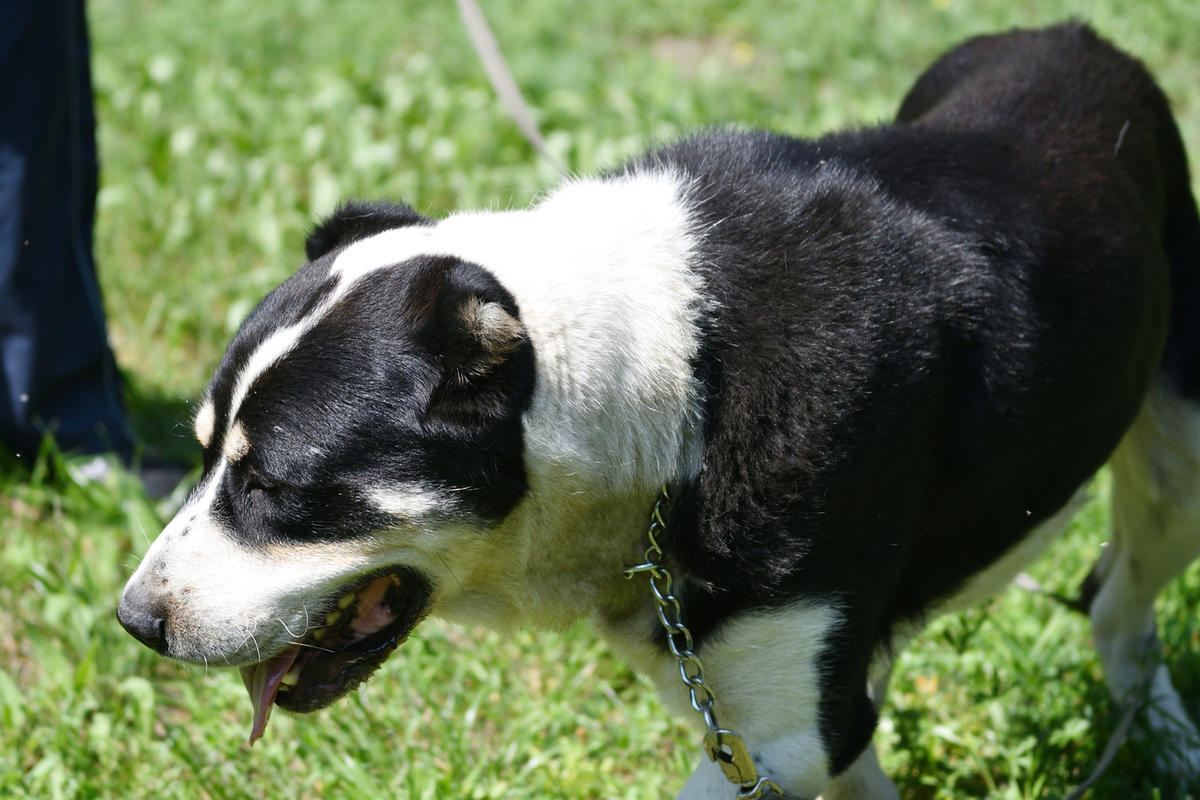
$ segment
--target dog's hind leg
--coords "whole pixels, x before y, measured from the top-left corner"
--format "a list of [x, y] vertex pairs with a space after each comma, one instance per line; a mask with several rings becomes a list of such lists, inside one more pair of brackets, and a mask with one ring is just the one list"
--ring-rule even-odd
[[1110, 691], [1118, 702], [1125, 704], [1145, 699], [1143, 719], [1159, 751], [1158, 766], [1170, 774], [1191, 780], [1200, 774], [1200, 740], [1162, 661], [1155, 625], [1154, 602], [1158, 592], [1200, 554], [1200, 405], [1179, 395], [1162, 379], [1148, 395], [1140, 414], [1111, 459], [1113, 478], [1113, 539], [1084, 586], [1094, 635]]

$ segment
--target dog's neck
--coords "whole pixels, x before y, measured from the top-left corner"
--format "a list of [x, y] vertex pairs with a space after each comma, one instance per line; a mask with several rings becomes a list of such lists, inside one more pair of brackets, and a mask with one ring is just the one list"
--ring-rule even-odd
[[654, 498], [654, 490], [617, 495], [581, 490], [575, 476], [557, 475], [557, 492], [548, 488], [535, 476], [531, 481], [534, 489], [501, 525], [485, 535], [503, 540], [506, 546], [491, 552], [499, 552], [505, 563], [483, 562], [476, 574], [459, 576], [461, 585], [471, 587], [469, 592], [457, 593], [450, 589], [438, 607], [439, 615], [460, 623], [480, 624], [502, 629], [518, 626], [562, 628], [584, 617], [595, 617], [602, 628], [623, 627], [632, 618], [654, 619], [652, 601], [643, 584], [624, 579], [623, 570], [641, 560], [648, 517]]

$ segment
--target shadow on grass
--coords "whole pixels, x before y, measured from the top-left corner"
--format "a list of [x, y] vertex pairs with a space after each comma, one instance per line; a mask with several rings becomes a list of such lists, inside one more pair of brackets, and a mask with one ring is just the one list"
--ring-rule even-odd
[[[170, 463], [191, 472], [200, 465], [201, 453], [192, 433], [191, 421], [194, 414], [195, 401], [183, 397], [168, 395], [129, 380], [126, 386], [125, 399], [129, 423], [135, 434], [138, 444], [135, 461], [148, 459]], [[32, 482], [52, 488], [63, 485], [67, 462], [79, 458], [78, 454], [62, 453], [51, 436], [47, 435], [34, 458], [20, 458], [0, 442], [0, 482]]]
[[147, 455], [167, 460], [191, 468], [198, 466], [200, 462], [200, 450], [192, 432], [192, 420], [195, 413], [196, 401], [192, 399], [163, 393], [155, 388], [141, 385], [134, 381], [128, 381], [125, 395], [129, 421]]

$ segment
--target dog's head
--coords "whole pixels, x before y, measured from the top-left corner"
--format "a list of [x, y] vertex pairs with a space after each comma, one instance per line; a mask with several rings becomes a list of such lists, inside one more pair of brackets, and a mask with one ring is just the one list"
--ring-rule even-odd
[[620, 574], [641, 556], [645, 518], [659, 484], [695, 472], [699, 462], [699, 386], [692, 369], [698, 346], [698, 282], [689, 265], [694, 240], [678, 182], [667, 174], [569, 183], [528, 211], [458, 213], [434, 223], [403, 206], [348, 205], [316, 229], [308, 241], [308, 264], [263, 300], [235, 335], [199, 407], [194, 430], [203, 448], [203, 474], [185, 505], [153, 544], [127, 586], [117, 614], [129, 632], [166, 655], [190, 661], [240, 666], [256, 707], [253, 737], [260, 735], [272, 703], [294, 711], [321, 708], [366, 678], [428, 612], [470, 623], [561, 625], [587, 614], [616, 625], [648, 598]]
[[164, 654], [180, 659], [240, 665], [257, 712], [253, 737], [260, 735], [272, 702], [295, 711], [323, 707], [366, 678], [424, 616], [449, 573], [488, 558], [490, 528], [509, 513], [527, 491], [520, 418], [534, 390], [533, 352], [514, 299], [486, 269], [455, 256], [400, 251], [362, 241], [381, 231], [428, 225], [409, 208], [350, 205], [318, 228], [308, 239], [309, 263], [262, 301], [233, 338], [195, 418], [195, 433], [203, 449], [203, 476], [185, 505], [156, 541], [125, 590], [118, 618], [135, 636]]

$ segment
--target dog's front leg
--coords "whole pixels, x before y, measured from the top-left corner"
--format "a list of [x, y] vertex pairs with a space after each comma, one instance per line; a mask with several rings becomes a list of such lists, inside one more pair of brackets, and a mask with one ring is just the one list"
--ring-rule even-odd
[[883, 771], [879, 763], [874, 743], [872, 741], [849, 768], [837, 776], [821, 794], [820, 800], [899, 800], [899, 794], [894, 784]]
[[[873, 763], [876, 776], [885, 780], [867, 745], [875, 720], [865, 690], [865, 671], [869, 646], [858, 647], [846, 629], [844, 613], [837, 607], [810, 599], [777, 609], [746, 612], [722, 624], [699, 648], [705, 679], [717, 697], [714, 709], [719, 724], [742, 735], [759, 775], [768, 777], [783, 789], [787, 798], [815, 798], [830, 786], [836, 771], [844, 771], [845, 777], [867, 776]], [[705, 757], [679, 795], [679, 800], [733, 800], [738, 792], [717, 766]], [[694, 715], [673, 663], [655, 676], [669, 705]], [[848, 686], [858, 686], [858, 691], [847, 694]], [[881, 787], [874, 778], [866, 786]], [[859, 764], [860, 752], [867, 758]]]

